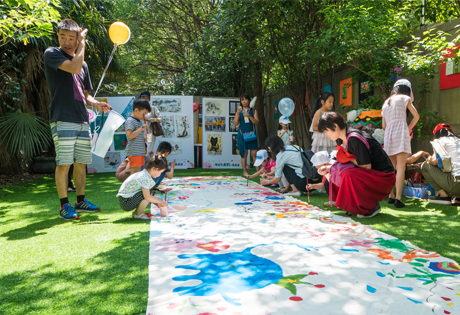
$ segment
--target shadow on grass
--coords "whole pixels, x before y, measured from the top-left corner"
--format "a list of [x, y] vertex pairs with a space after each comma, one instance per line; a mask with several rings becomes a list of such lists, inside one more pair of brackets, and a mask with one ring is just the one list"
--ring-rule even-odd
[[[148, 232], [137, 232], [124, 239], [116, 240], [117, 246], [110, 250], [97, 255], [88, 262], [88, 268], [75, 268], [64, 256], [54, 263], [21, 272], [15, 272], [0, 276], [0, 294], [2, 298], [0, 305], [0, 314], [27, 314], [31, 313], [52, 314], [145, 314], [148, 289], [148, 257], [149, 251]], [[56, 271], [56, 265], [67, 264], [69, 269]]]

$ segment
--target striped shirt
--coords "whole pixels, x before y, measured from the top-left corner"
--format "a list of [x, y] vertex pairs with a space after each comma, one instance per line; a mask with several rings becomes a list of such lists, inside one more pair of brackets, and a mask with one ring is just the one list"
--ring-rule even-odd
[[[130, 140], [128, 138], [128, 143], [125, 150], [126, 156], [145, 156], [145, 147], [144, 130], [138, 136]], [[125, 129], [126, 131], [130, 130], [135, 131], [143, 126], [143, 122], [131, 116], [126, 119], [125, 125]]]

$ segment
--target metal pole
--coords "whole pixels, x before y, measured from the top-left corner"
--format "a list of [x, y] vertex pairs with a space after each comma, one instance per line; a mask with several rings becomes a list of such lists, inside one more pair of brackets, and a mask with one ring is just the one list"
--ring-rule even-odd
[[423, 27], [425, 23], [425, 0], [422, 0], [422, 4], [421, 9], [422, 9], [421, 18], [421, 27]]

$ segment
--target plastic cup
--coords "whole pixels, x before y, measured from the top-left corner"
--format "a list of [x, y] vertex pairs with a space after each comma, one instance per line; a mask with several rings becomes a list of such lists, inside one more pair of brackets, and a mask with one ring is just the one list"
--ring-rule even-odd
[[166, 206], [164, 207], [160, 207], [160, 211], [161, 217], [167, 217], [168, 213], [168, 207]]

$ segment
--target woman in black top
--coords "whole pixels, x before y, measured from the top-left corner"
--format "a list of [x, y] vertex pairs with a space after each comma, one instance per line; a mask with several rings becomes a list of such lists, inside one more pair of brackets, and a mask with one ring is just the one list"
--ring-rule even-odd
[[330, 172], [332, 184], [328, 182], [324, 185], [330, 185], [330, 193], [336, 202], [336, 206], [348, 212], [358, 214], [358, 217], [365, 218], [373, 217], [380, 212], [380, 207], [379, 202], [389, 194], [395, 183], [395, 171], [389, 158], [379, 143], [371, 136], [364, 132], [354, 129], [348, 128], [345, 120], [341, 115], [335, 112], [326, 112], [319, 118], [318, 127], [319, 132], [324, 132], [327, 137], [332, 140], [337, 140], [338, 146], [337, 163], [341, 163], [334, 166], [327, 166], [320, 168], [318, 172], [323, 176]]

